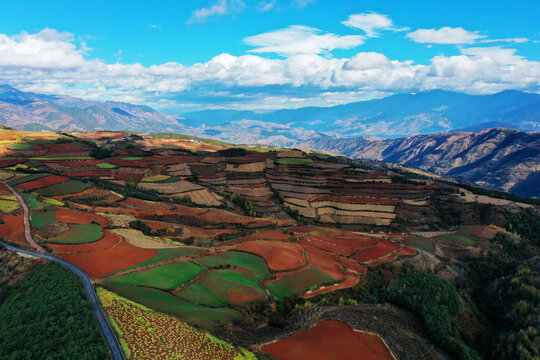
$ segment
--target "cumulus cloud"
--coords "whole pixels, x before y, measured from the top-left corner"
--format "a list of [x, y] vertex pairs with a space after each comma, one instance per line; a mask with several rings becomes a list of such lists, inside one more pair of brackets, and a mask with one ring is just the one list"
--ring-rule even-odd
[[352, 28], [359, 29], [365, 32], [367, 37], [373, 37], [377, 36], [377, 31], [380, 30], [403, 31], [408, 30], [408, 28], [395, 28], [392, 21], [389, 16], [381, 14], [373, 13], [362, 13], [358, 14], [350, 15], [347, 20], [343, 21], [342, 24]]
[[359, 35], [348, 35], [342, 36], [330, 33], [323, 34], [320, 30], [315, 28], [306, 26], [294, 25], [294, 26], [244, 38], [243, 42], [249, 45], [256, 46], [256, 48], [248, 51], [255, 53], [276, 53], [284, 56], [288, 56], [296, 54], [314, 54], [327, 53], [336, 49], [349, 49], [361, 45], [364, 41], [364, 37]]
[[[75, 40], [73, 36], [48, 29], [44, 32], [11, 36], [0, 34], [0, 83], [6, 83], [28, 91], [69, 95], [98, 100], [111, 100], [144, 103], [159, 107], [181, 107], [185, 105], [181, 98], [219, 91], [226, 92], [236, 88], [235, 100], [221, 102], [220, 106], [241, 108], [243, 103], [250, 107], [271, 108], [290, 107], [296, 104], [314, 106], [318, 98], [321, 104], [337, 104], [341, 93], [345, 102], [385, 93], [442, 89], [477, 94], [493, 93], [507, 89], [517, 89], [538, 92], [540, 88], [540, 62], [530, 60], [518, 54], [516, 50], [494, 46], [479, 46], [460, 49], [461, 53], [454, 56], [439, 55], [424, 64], [394, 60], [379, 52], [360, 52], [349, 58], [334, 58], [320, 55], [336, 45], [310, 45], [305, 52], [291, 54], [283, 59], [271, 59], [252, 54], [238, 56], [220, 54], [207, 61], [188, 66], [175, 62], [149, 66], [138, 64], [109, 63], [91, 58]], [[201, 107], [215, 106], [215, 101], [200, 102]]]
[[476, 40], [487, 37], [476, 32], [468, 31], [461, 27], [454, 28], [446, 26], [439, 29], [419, 29], [409, 33], [406, 35], [414, 41], [419, 43], [442, 44], [473, 44]]
[[83, 57], [84, 48], [77, 48], [73, 41], [73, 34], [63, 32], [59, 32], [53, 29], [46, 28], [35, 34], [24, 33], [10, 37], [0, 33], [0, 66], [7, 67], [52, 68], [73, 68], [84, 65], [85, 61]]
[[242, 0], [217, 0], [209, 5], [208, 7], [201, 8], [194, 11], [193, 12], [188, 20], [188, 24], [199, 23], [207, 21], [209, 19], [214, 17], [226, 15], [230, 13], [242, 10], [246, 6]]

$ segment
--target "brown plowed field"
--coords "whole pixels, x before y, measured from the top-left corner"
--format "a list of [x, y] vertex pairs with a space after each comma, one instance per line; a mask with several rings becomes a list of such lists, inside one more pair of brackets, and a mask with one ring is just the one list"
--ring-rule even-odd
[[406, 247], [402, 247], [400, 250], [393, 254], [389, 256], [371, 263], [367, 266], [371, 267], [375, 266], [392, 261], [393, 260], [400, 256], [410, 256], [416, 254], [416, 251], [410, 248]]
[[307, 244], [346, 256], [349, 256], [359, 249], [375, 244], [376, 240], [367, 236], [361, 237], [350, 238], [346, 238], [326, 236], [320, 236], [316, 235], [306, 237], [300, 240], [301, 243]]
[[56, 222], [68, 223], [77, 224], [91, 224], [92, 222], [97, 223], [101, 226], [104, 227], [108, 226], [109, 222], [107, 218], [94, 214], [86, 212], [81, 212], [65, 208], [58, 208], [56, 214]]
[[360, 251], [351, 258], [358, 262], [365, 262], [370, 260], [379, 258], [391, 252], [399, 249], [400, 245], [397, 244], [385, 239], [379, 239], [376, 245]]
[[249, 241], [233, 247], [236, 250], [241, 250], [261, 256], [266, 260], [270, 269], [277, 271], [283, 271], [298, 268], [305, 265], [304, 249], [298, 245], [290, 243], [277, 241], [260, 241]]
[[399, 203], [399, 200], [381, 198], [365, 197], [343, 196], [320, 195], [310, 200], [312, 202], [333, 201], [338, 202], [354, 204], [369, 204], [390, 205], [395, 205]]
[[4, 224], [0, 224], [0, 238], [8, 239], [13, 242], [20, 244], [28, 245], [25, 239], [24, 233], [23, 216], [17, 216], [9, 214], [3, 216], [2, 219], [4, 222]]
[[48, 243], [47, 246], [53, 249], [54, 253], [76, 253], [94, 251], [107, 249], [113, 247], [121, 241], [120, 237], [110, 232], [105, 230], [104, 232], [104, 236], [99, 240], [91, 243], [81, 244], [65, 245], [67, 244], [56, 244]]
[[67, 181], [69, 178], [61, 176], [54, 175], [50, 175], [36, 180], [23, 183], [16, 185], [17, 188], [24, 191], [29, 191], [44, 187], [55, 184]]
[[347, 270], [345, 273], [345, 278], [343, 282], [338, 284], [328, 286], [305, 294], [300, 296], [301, 298], [308, 299], [313, 297], [319, 295], [335, 291], [337, 290], [349, 288], [354, 286], [360, 281], [360, 277], [357, 273]]
[[393, 360], [394, 358], [386, 345], [378, 336], [363, 332], [355, 331], [348, 325], [342, 322], [336, 321], [326, 321], [315, 326], [309, 329], [274, 343], [264, 346], [263, 351], [276, 357], [281, 360], [385, 360]]
[[132, 266], [148, 260], [157, 254], [156, 250], [152, 249], [144, 249], [135, 247], [123, 241], [120, 245], [116, 246], [100, 251], [83, 253], [69, 254], [59, 254], [63, 259], [74, 264], [87, 272], [88, 275], [94, 278]]
[[332, 277], [338, 281], [342, 280], [344, 276], [343, 269], [341, 264], [338, 260], [336, 255], [316, 248], [308, 245], [301, 246], [305, 249], [307, 256], [308, 262], [312, 265], [322, 270]]
[[349, 269], [357, 272], [360, 274], [365, 275], [367, 270], [367, 268], [366, 267], [359, 264], [351, 259], [344, 257], [339, 257], [339, 261], [345, 266]]

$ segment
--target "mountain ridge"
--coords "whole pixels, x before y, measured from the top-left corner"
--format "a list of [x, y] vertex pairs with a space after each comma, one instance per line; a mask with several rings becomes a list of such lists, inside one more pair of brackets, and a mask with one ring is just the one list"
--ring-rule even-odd
[[455, 178], [462, 182], [510, 192], [524, 196], [540, 197], [540, 184], [538, 174], [540, 167], [540, 133], [498, 128], [492, 128], [476, 132], [454, 132], [434, 134], [425, 134], [394, 139], [368, 139], [363, 137], [334, 139], [326, 138], [316, 138], [298, 145], [301, 149], [320, 150], [359, 159], [371, 159], [400, 164]]

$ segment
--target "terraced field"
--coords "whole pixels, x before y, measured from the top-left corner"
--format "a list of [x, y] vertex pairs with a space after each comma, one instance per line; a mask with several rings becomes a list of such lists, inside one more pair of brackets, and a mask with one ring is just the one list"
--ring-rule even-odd
[[[116, 132], [88, 134], [36, 134], [30, 144], [12, 141], [0, 143], [2, 176], [22, 194], [29, 207], [34, 235], [49, 251], [81, 268], [93, 278], [99, 289], [105, 310], [117, 326], [126, 351], [135, 359], [255, 359], [253, 354], [219, 341], [200, 329], [223, 332], [244, 322], [253, 321], [255, 309], [267, 322], [288, 303], [316, 303], [334, 290], [362, 287], [370, 269], [415, 254], [419, 251], [434, 251], [433, 242], [440, 241], [454, 246], [472, 248], [481, 245], [482, 238], [472, 229], [445, 235], [429, 241], [389, 235], [387, 230], [404, 223], [403, 214], [412, 217], [426, 213], [435, 186], [428, 181], [421, 183], [399, 183], [389, 170], [366, 169], [321, 158], [295, 150], [258, 152], [248, 150], [228, 149], [225, 145], [197, 143], [184, 139], [166, 139]], [[358, 355], [345, 342], [361, 344], [363, 351], [376, 353], [376, 359], [389, 359], [387, 349], [374, 335], [356, 332], [343, 324], [322, 324], [321, 326], [265, 346], [263, 350], [282, 359], [327, 356], [332, 341], [343, 345], [342, 358], [353, 359]], [[10, 194], [0, 187], [0, 237], [24, 246], [21, 210]], [[313, 335], [328, 337], [328, 343], [313, 344]], [[132, 147], [124, 146], [120, 140], [131, 143]]]

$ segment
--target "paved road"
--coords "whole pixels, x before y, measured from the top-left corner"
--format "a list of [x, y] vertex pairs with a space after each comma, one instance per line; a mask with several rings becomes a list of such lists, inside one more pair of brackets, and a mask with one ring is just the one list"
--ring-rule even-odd
[[21, 196], [12, 188], [1, 180], [0, 181], [5, 185], [14, 193], [24, 210], [25, 236], [28, 242], [36, 248], [37, 252], [28, 251], [0, 242], [3, 245], [8, 249], [24, 254], [31, 255], [53, 261], [59, 263], [73, 272], [81, 279], [88, 299], [90, 303], [104, 337], [108, 344], [111, 352], [111, 356], [112, 360], [126, 360], [119, 343], [101, 308], [90, 278], [85, 272], [76, 266], [59, 258], [53, 256], [49, 254], [40, 246], [36, 243], [32, 237], [29, 222], [29, 213], [28, 208]]
[[0, 179], [0, 183], [4, 185], [15, 195], [23, 209], [24, 215], [25, 238], [28, 243], [33, 247], [40, 253], [47, 253], [46, 250], [36, 243], [31, 234], [32, 234], [30, 226], [29, 209], [21, 195], [16, 191], [8, 184], [1, 180]]

